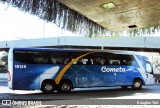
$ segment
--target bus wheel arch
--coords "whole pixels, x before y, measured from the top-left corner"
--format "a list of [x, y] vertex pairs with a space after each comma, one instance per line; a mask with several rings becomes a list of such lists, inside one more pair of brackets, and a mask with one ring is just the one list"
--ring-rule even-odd
[[54, 80], [48, 79], [47, 79], [43, 81], [41, 85], [41, 91], [43, 91], [43, 93], [48, 93], [46, 94], [50, 93], [53, 93], [56, 88]]
[[143, 82], [141, 78], [135, 78], [133, 82], [132, 88], [136, 90], [140, 90], [142, 88]]
[[73, 89], [74, 89], [73, 86], [73, 82], [72, 84], [71, 80], [67, 79], [64, 79], [59, 82], [61, 83], [59, 83], [57, 88], [58, 92], [70, 92], [72, 88]]

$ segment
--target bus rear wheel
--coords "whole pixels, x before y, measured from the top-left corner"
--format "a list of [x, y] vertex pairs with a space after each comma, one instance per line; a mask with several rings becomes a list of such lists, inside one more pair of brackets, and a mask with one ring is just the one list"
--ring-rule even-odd
[[134, 80], [134, 82], [132, 86], [132, 88], [136, 90], [140, 90], [142, 87], [142, 81], [138, 79]]
[[55, 86], [53, 82], [49, 81], [46, 81], [42, 83], [42, 88], [40, 89], [44, 92], [42, 93], [46, 93], [49, 94], [54, 92], [55, 88]]
[[58, 86], [58, 92], [70, 92], [72, 88], [72, 85], [70, 81], [65, 80], [61, 82], [60, 83]]

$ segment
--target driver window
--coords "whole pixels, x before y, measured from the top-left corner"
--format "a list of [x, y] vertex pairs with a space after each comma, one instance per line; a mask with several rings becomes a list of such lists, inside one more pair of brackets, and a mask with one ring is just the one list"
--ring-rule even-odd
[[152, 73], [152, 67], [150, 62], [146, 62], [146, 72], [151, 73]]

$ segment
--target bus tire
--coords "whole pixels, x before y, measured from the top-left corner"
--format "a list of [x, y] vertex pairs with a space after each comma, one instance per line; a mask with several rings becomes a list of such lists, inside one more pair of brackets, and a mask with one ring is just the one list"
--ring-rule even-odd
[[70, 92], [72, 88], [72, 83], [71, 82], [67, 80], [63, 80], [63, 82], [62, 80], [58, 86], [58, 92]]
[[127, 89], [129, 87], [127, 86], [121, 86], [122, 89]]
[[49, 94], [54, 92], [55, 88], [55, 84], [51, 81], [45, 81], [42, 83], [41, 92], [42, 90], [44, 94], [45, 93]]
[[142, 87], [142, 81], [139, 79], [135, 79], [133, 83], [132, 88], [136, 90], [140, 90]]

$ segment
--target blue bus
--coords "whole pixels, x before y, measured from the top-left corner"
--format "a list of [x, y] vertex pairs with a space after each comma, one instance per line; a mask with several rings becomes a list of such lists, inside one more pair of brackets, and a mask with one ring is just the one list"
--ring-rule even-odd
[[40, 90], [46, 93], [53, 93], [54, 91], [63, 92], [68, 92], [75, 88], [101, 87], [106, 87], [121, 86], [122, 88], [126, 88], [130, 86], [134, 89], [141, 89], [142, 85], [154, 84], [155, 80], [153, 76], [153, 71], [152, 64], [143, 56], [131, 51], [111, 50], [86, 50], [74, 49], [38, 48], [10, 48], [8, 56], [8, 64], [9, 78], [8, 85], [10, 89], [17, 90]]

